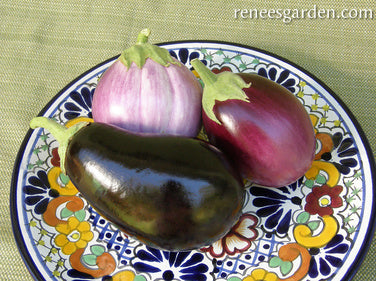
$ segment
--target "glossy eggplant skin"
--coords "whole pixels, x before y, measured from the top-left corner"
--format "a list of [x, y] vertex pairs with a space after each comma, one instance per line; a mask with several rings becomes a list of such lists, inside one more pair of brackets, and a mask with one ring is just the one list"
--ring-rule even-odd
[[92, 123], [78, 131], [70, 141], [67, 149], [65, 165], [66, 173], [84, 197], [101, 215], [117, 225], [120, 229], [150, 246], [173, 251], [196, 249], [215, 242], [227, 233], [236, 222], [241, 213], [245, 192], [240, 178], [220, 151], [208, 143], [195, 139], [164, 136], [140, 136], [100, 123]]
[[222, 122], [221, 124], [214, 122], [203, 112], [203, 123], [210, 142], [230, 157], [237, 166], [237, 170], [241, 171], [244, 177], [250, 179], [253, 183], [269, 187], [282, 187], [297, 181], [311, 166], [315, 156], [316, 144], [315, 132], [310, 118], [303, 105], [292, 93], [282, 86], [259, 75], [248, 73], [235, 74], [239, 76], [251, 87], [242, 89], [248, 98], [248, 102], [236, 100], [236, 99], [216, 102], [213, 110], [215, 114]]

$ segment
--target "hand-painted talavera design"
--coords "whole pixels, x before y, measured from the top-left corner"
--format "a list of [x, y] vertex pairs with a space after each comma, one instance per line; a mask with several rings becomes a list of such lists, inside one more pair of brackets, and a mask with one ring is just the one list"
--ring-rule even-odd
[[[168, 252], [148, 247], [122, 232], [99, 215], [84, 199], [66, 176], [61, 172], [57, 148], [58, 144], [46, 130], [35, 131], [30, 145], [25, 149], [20, 172], [24, 175], [15, 188], [22, 200], [16, 204], [19, 216], [23, 217], [25, 224], [20, 227], [23, 236], [39, 265], [37, 277], [47, 276], [53, 280], [127, 280], [132, 281], [165, 280], [201, 281], [206, 280], [235, 281], [286, 280], [335, 280], [343, 268], [356, 244], [362, 224], [366, 189], [373, 188], [366, 185], [364, 168], [358, 144], [348, 124], [351, 120], [340, 115], [335, 106], [294, 68], [267, 55], [258, 56], [251, 50], [218, 45], [205, 47], [205, 42], [195, 47], [173, 45], [169, 47], [172, 55], [187, 65], [192, 58], [199, 58], [215, 72], [228, 71], [257, 73], [285, 86], [303, 103], [311, 117], [317, 135], [317, 145], [315, 161], [305, 175], [295, 183], [279, 189], [272, 189], [248, 184], [246, 200], [241, 218], [229, 233], [218, 242], [198, 250], [185, 252]], [[86, 74], [84, 80], [65, 91], [45, 114], [69, 126], [80, 120], [91, 120], [91, 103], [97, 80], [111, 62]]]

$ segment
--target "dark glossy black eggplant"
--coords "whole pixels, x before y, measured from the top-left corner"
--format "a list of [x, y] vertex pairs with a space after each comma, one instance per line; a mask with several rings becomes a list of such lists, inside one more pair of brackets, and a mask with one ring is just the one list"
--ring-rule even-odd
[[245, 191], [240, 178], [220, 151], [208, 143], [196, 139], [168, 136], [141, 136], [100, 123], [79, 124], [68, 129], [52, 120], [42, 117], [37, 117], [31, 121], [31, 128], [45, 127], [58, 139], [62, 168], [84, 197], [98, 212], [125, 232], [151, 246], [173, 251], [195, 249], [213, 243], [225, 235], [237, 221], [242, 209]]

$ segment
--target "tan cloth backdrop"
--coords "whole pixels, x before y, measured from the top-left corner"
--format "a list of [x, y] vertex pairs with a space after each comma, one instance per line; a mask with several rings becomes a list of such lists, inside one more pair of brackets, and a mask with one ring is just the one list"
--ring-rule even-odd
[[[181, 40], [222, 40], [257, 47], [279, 55], [299, 65], [323, 81], [348, 105], [364, 130], [374, 151], [376, 150], [376, 137], [374, 132], [376, 111], [376, 85], [375, 81], [376, 57], [376, 6], [372, 0], [348, 1], [302, 1], [282, 0], [260, 1], [229, 0], [223, 1], [191, 0], [160, 1], [154, 0], [71, 1], [43, 0], [1, 0], [0, 6], [0, 212], [0, 280], [32, 280], [19, 254], [12, 234], [9, 207], [9, 194], [12, 170], [17, 152], [28, 129], [28, 121], [40, 111], [60, 89], [83, 72], [103, 61], [118, 54], [125, 47], [129, 46], [142, 28], [149, 27], [153, 33], [150, 40], [154, 43]], [[249, 14], [239, 11], [235, 18], [235, 9], [334, 9], [338, 11], [345, 9], [372, 9], [374, 19], [334, 19], [310, 18], [286, 20], [274, 18], [250, 18]], [[373, 281], [376, 275], [376, 243], [372, 242], [371, 248], [354, 280]]]

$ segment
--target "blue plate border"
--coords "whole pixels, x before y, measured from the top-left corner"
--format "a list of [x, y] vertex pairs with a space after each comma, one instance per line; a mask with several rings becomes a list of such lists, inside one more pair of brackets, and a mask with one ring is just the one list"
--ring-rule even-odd
[[[374, 194], [376, 193], [376, 166], [374, 156], [367, 138], [358, 121], [343, 101], [327, 86], [318, 78], [295, 63], [273, 53], [257, 48], [241, 44], [223, 41], [201, 40], [185, 40], [183, 41], [175, 41], [159, 43], [155, 44], [162, 47], [166, 45], [179, 44], [193, 44], [201, 43], [220, 44], [234, 47], [238, 47], [261, 53], [270, 56], [290, 65], [299, 70], [312, 79], [328, 92], [340, 105], [343, 110], [344, 110], [351, 120], [361, 138], [369, 160]], [[17, 154], [11, 180], [10, 197], [10, 212], [12, 225], [12, 229], [17, 246], [23, 260], [32, 276], [36, 280], [45, 280], [41, 273], [35, 265], [22, 236], [17, 213], [16, 202], [16, 192], [20, 168], [21, 159], [22, 159], [28, 142], [33, 130], [29, 129], [21, 144]], [[370, 222], [366, 236], [355, 261], [352, 266], [345, 275], [343, 280], [351, 280], [362, 264], [372, 242], [376, 228], [376, 200], [373, 200], [372, 210], [370, 218], [374, 218]], [[69, 83], [52, 98], [43, 108], [37, 116], [42, 116], [56, 100], [59, 97], [70, 87], [89, 73], [98, 68], [117, 58], [119, 54], [96, 65], [83, 73]]]

